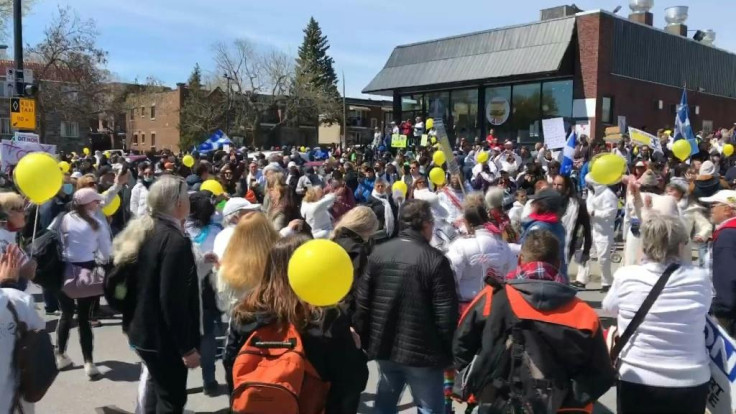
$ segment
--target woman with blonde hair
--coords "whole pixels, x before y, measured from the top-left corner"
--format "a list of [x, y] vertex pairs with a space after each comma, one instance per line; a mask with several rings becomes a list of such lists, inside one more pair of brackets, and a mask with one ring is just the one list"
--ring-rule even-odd
[[290, 287], [287, 272], [289, 261], [295, 250], [310, 239], [304, 235], [295, 235], [277, 241], [270, 250], [265, 271], [262, 278], [234, 310], [223, 362], [230, 391], [233, 391], [233, 382], [241, 373], [232, 371], [235, 359], [248, 338], [259, 329], [272, 325], [285, 329], [291, 325], [300, 333], [306, 357], [315, 368], [322, 380], [331, 383], [324, 401], [324, 414], [357, 413], [361, 393], [367, 383], [368, 373], [365, 356], [355, 343], [349, 328], [347, 315], [338, 313], [336, 309], [320, 309], [302, 301]]
[[266, 260], [271, 247], [279, 238], [279, 234], [265, 215], [259, 212], [254, 212], [245, 215], [239, 221], [228, 244], [220, 263], [217, 280], [218, 300], [221, 309], [229, 315], [232, 308], [242, 297], [246, 293], [259, 283], [266, 265]]
[[328, 238], [333, 227], [331, 218], [329, 214], [329, 210], [336, 200], [336, 194], [325, 194], [321, 186], [312, 186], [307, 189], [301, 206], [301, 214], [306, 222], [311, 228], [313, 238]]
[[294, 194], [292, 189], [285, 184], [282, 173], [273, 173], [268, 179], [266, 200], [264, 202], [264, 206], [267, 216], [277, 231], [279, 231], [284, 228], [293, 220], [299, 218], [299, 213]]

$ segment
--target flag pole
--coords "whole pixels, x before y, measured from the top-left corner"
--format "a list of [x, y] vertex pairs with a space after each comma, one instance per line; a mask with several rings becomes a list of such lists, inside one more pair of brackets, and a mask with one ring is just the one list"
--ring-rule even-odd
[[[347, 109], [346, 102], [346, 90], [344, 70], [342, 72], [343, 94], [343, 135], [345, 143], [346, 148], [347, 146], [347, 127], [346, 118], [347, 120], [346, 113]], [[340, 142], [341, 148], [343, 144], [341, 138], [341, 144]]]

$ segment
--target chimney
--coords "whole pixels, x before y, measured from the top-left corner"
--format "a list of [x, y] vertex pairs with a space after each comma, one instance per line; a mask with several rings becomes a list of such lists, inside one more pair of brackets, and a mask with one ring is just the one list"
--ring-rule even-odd
[[684, 24], [688, 17], [688, 6], [675, 6], [665, 9], [665, 18], [667, 25], [664, 30], [669, 33], [685, 37], [687, 37], [687, 26]]
[[653, 15], [650, 11], [653, 6], [654, 0], [630, 0], [629, 5], [631, 12], [629, 19], [636, 22], [650, 26], [653, 26]]
[[540, 10], [540, 20], [543, 21], [555, 19], [572, 16], [582, 11], [574, 4], [570, 5], [564, 5]]
[[180, 82], [176, 84], [178, 90], [182, 90], [186, 88], [186, 83]]

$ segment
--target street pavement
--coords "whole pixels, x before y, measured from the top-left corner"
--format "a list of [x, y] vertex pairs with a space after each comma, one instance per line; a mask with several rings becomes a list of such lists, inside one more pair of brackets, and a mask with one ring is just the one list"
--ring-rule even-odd
[[[95, 360], [102, 374], [102, 378], [93, 382], [88, 380], [82, 367], [82, 359], [76, 327], [71, 331], [67, 355], [75, 362], [72, 369], [61, 372], [43, 400], [36, 404], [36, 414], [134, 413], [140, 367], [139, 360], [129, 346], [122, 332], [120, 319], [105, 319], [102, 327], [94, 328], [94, 354]], [[222, 395], [212, 398], [203, 395], [201, 371], [198, 369], [189, 371], [187, 413], [225, 413], [228, 405], [228, 399], [223, 389]], [[375, 363], [369, 363], [370, 376], [367, 387], [363, 394], [359, 414], [370, 414], [374, 399], [379, 376]], [[578, 296], [599, 310], [604, 295], [597, 290], [600, 287], [598, 265], [594, 262], [591, 267], [593, 282], [588, 285], [589, 290], [580, 292]], [[596, 406], [595, 412], [600, 414], [615, 412], [615, 388], [606, 393]], [[414, 413], [417, 409], [413, 406], [411, 395], [408, 389], [403, 393], [399, 406], [400, 413]], [[35, 295], [39, 312], [43, 314], [43, 305], [39, 289], [33, 286], [29, 291]], [[58, 320], [58, 316], [46, 316], [47, 329], [53, 332]], [[217, 360], [217, 377], [221, 384], [225, 384], [222, 364]], [[464, 413], [464, 406], [456, 403], [456, 414]], [[610, 325], [614, 319], [602, 317], [604, 326]], [[573, 264], [570, 269], [570, 274], [575, 276], [577, 269]], [[619, 265], [614, 263], [614, 271]]]

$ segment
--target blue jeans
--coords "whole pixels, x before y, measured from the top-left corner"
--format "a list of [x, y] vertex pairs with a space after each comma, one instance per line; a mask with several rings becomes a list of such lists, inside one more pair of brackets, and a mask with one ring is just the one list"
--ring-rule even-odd
[[444, 372], [441, 368], [427, 367], [412, 367], [385, 360], [377, 360], [380, 376], [376, 396], [373, 414], [396, 414], [398, 403], [405, 386], [408, 384], [415, 404], [420, 414], [442, 414], [445, 410], [443, 382], [444, 378]]
[[202, 371], [203, 384], [207, 385], [216, 381], [215, 374], [215, 364], [217, 348], [216, 336], [217, 334], [217, 327], [221, 325], [221, 314], [217, 310], [203, 309], [202, 313], [203, 325], [203, 334], [201, 338], [200, 360]]
[[704, 267], [705, 265], [704, 258], [708, 251], [709, 247], [709, 242], [704, 242], [706, 243], [694, 243], [697, 245], [698, 251], [698, 266], [700, 267]]

